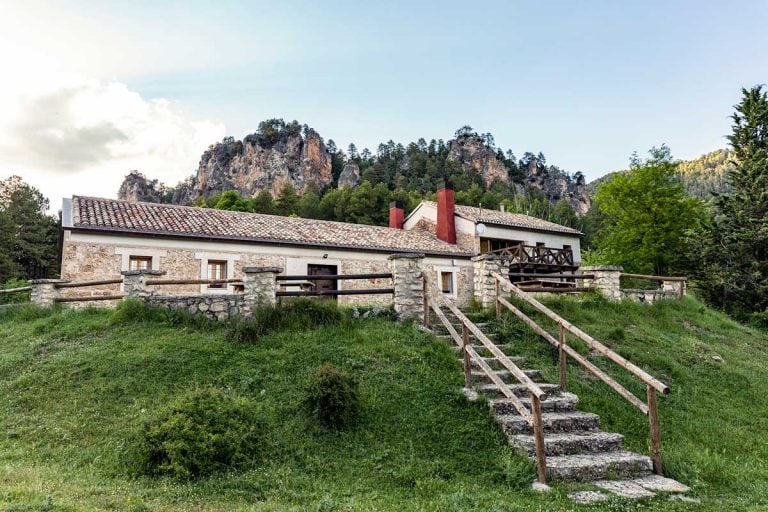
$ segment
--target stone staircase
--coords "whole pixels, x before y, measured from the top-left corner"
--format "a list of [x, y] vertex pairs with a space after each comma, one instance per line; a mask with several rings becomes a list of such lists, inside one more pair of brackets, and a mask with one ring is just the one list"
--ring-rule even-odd
[[[578, 396], [572, 393], [561, 392], [558, 385], [543, 382], [540, 370], [526, 368], [524, 358], [517, 356], [513, 345], [507, 340], [498, 340], [487, 324], [475, 323], [479, 328], [519, 367], [546, 393], [546, 398], [541, 401], [542, 419], [548, 478], [561, 481], [590, 483], [612, 494], [627, 497], [651, 497], [658, 491], [679, 493], [688, 491], [687, 487], [673, 480], [652, 473], [651, 457], [624, 450], [622, 434], [605, 432], [600, 429], [600, 416], [578, 410]], [[485, 373], [472, 361], [472, 387], [464, 391], [472, 401], [482, 395], [487, 398], [491, 413], [504, 432], [510, 444], [534, 459], [534, 439], [531, 427]], [[470, 334], [470, 344], [494, 371], [530, 409], [530, 400], [526, 387], [518, 383], [482, 343]], [[457, 352], [461, 361], [461, 350], [454, 342], [441, 322], [435, 320], [430, 329], [440, 338], [444, 338]], [[590, 502], [606, 499], [610, 496], [602, 492], [586, 491], [572, 496], [575, 501]], [[460, 321], [447, 309], [440, 308], [459, 334], [462, 329]]]

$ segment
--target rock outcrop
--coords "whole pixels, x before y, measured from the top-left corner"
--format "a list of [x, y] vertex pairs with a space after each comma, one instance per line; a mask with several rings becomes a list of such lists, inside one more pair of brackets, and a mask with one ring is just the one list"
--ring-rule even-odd
[[280, 133], [274, 141], [261, 134], [248, 135], [243, 141], [227, 139], [203, 153], [197, 173], [193, 181], [193, 188], [198, 196], [208, 197], [226, 190], [236, 190], [245, 197], [253, 197], [263, 190], [267, 190], [277, 197], [286, 183], [292, 185], [298, 193], [302, 193], [312, 181], [322, 190], [332, 182], [331, 157], [323, 141], [315, 130], [307, 129], [304, 136], [300, 133]]
[[458, 137], [448, 142], [449, 148], [447, 160], [458, 162], [466, 172], [476, 172], [480, 174], [486, 187], [497, 181], [504, 183], [509, 183], [509, 176], [507, 167], [498, 159], [494, 150], [485, 144], [481, 137], [472, 135]]
[[360, 171], [358, 165], [352, 162], [351, 162], [344, 165], [343, 169], [338, 179], [338, 189], [347, 186], [353, 188], [359, 185], [360, 181]]
[[590, 196], [584, 176], [580, 173], [576, 173], [573, 177], [554, 166], [543, 167], [534, 160], [528, 164], [523, 181], [523, 186], [541, 190], [550, 202], [555, 203], [561, 200], [565, 200], [575, 209], [577, 214], [581, 216], [586, 214], [591, 206]]
[[118, 199], [132, 201], [156, 202], [155, 203], [165, 202], [166, 196], [167, 188], [156, 180], [150, 180], [137, 170], [132, 170], [125, 178], [118, 191]]

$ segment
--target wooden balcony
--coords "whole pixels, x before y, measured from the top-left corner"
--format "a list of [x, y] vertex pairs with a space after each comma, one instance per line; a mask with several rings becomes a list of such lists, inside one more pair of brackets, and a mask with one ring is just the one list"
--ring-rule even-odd
[[562, 249], [540, 246], [530, 246], [522, 243], [490, 252], [501, 257], [504, 265], [512, 272], [541, 272], [542, 274], [558, 272], [574, 271], [579, 267], [574, 263], [573, 252], [570, 248]]

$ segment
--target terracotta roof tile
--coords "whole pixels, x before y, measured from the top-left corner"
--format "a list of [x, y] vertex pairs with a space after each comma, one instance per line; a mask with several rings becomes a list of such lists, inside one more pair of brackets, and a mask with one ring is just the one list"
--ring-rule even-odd
[[[455, 213], [459, 216], [474, 222], [478, 222], [515, 227], [532, 229], [542, 231], [558, 232], [578, 235], [581, 234], [578, 230], [534, 217], [518, 213], [504, 212], [498, 210], [481, 208], [462, 205], [455, 205]], [[436, 208], [437, 204], [434, 202], [424, 202]]]
[[290, 217], [151, 203], [132, 202], [92, 197], [74, 196], [72, 202], [73, 227], [77, 228], [159, 235], [166, 235], [226, 239], [254, 242], [265, 242], [376, 250], [398, 252], [414, 252], [466, 256], [470, 254], [454, 245], [443, 242], [430, 233], [418, 231], [410, 231], [374, 226]]

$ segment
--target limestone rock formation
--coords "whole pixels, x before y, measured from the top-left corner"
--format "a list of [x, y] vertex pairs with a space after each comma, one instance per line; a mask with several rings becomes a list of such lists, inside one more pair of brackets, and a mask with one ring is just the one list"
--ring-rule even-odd
[[591, 199], [583, 173], [576, 173], [573, 177], [553, 166], [545, 167], [539, 166], [535, 160], [528, 164], [522, 186], [535, 188], [541, 190], [548, 199], [554, 203], [564, 200], [570, 204], [580, 216], [585, 215], [591, 207]]
[[167, 189], [164, 185], [159, 183], [158, 180], [150, 180], [137, 170], [132, 170], [125, 178], [118, 191], [118, 199], [136, 202], [138, 201], [151, 202], [165, 202]]
[[466, 172], [473, 171], [479, 173], [482, 177], [486, 187], [497, 181], [504, 183], [509, 183], [509, 178], [508, 171], [502, 162], [497, 159], [496, 154], [493, 149], [487, 146], [484, 142], [482, 138], [476, 135], [465, 135], [449, 141], [449, 151], [447, 159], [458, 162]]
[[331, 157], [319, 135], [313, 130], [307, 129], [304, 136], [300, 133], [281, 133], [273, 140], [261, 134], [248, 135], [243, 141], [226, 139], [203, 153], [197, 173], [193, 181], [193, 192], [198, 196], [208, 197], [226, 190], [236, 190], [245, 197], [253, 197], [263, 190], [267, 190], [277, 197], [286, 183], [291, 184], [298, 193], [302, 193], [312, 181], [322, 190], [332, 182], [331, 165]]
[[347, 186], [353, 188], [359, 185], [360, 181], [360, 171], [358, 165], [352, 162], [350, 162], [345, 164], [341, 173], [338, 179], [338, 189]]

